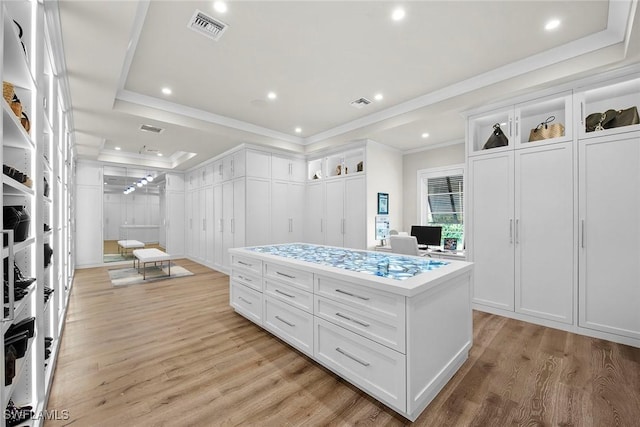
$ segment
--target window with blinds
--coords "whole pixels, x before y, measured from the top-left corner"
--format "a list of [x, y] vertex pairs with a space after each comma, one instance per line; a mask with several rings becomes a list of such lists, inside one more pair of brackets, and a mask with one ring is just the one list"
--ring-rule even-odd
[[447, 249], [463, 250], [464, 244], [464, 166], [455, 166], [447, 168], [425, 170], [419, 171], [421, 216], [420, 220], [422, 225], [442, 226], [442, 245]]
[[427, 215], [426, 222], [429, 224], [463, 224], [463, 175], [445, 176], [431, 178], [427, 178]]

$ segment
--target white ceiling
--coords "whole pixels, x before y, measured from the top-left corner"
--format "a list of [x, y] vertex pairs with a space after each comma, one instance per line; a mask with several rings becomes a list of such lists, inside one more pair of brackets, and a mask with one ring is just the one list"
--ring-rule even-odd
[[[303, 1], [229, 1], [226, 14], [215, 12], [212, 2], [168, 1], [87, 1], [59, 0], [60, 20], [71, 94], [78, 157], [183, 170], [244, 142], [304, 152], [365, 137], [405, 151], [464, 139], [464, 110], [620, 65], [639, 62], [637, 4], [624, 1]], [[196, 8], [230, 25], [219, 41], [213, 41], [186, 28]], [[406, 18], [398, 23], [391, 19], [392, 10], [400, 5], [406, 10]], [[374, 101], [360, 110], [348, 104], [361, 96]], [[159, 135], [139, 131], [142, 123], [166, 129]], [[543, 29], [550, 18], [561, 19], [560, 28], [550, 32]], [[179, 152], [198, 154], [186, 162]], [[268, 91], [277, 92], [277, 100], [267, 100]], [[161, 88], [171, 87], [172, 95], [163, 95]], [[373, 100], [376, 92], [385, 95], [382, 101]], [[430, 138], [420, 138], [427, 131]]]

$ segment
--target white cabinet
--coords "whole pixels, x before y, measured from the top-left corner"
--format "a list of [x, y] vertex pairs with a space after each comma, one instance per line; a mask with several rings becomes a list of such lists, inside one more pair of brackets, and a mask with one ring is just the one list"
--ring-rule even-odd
[[[488, 112], [484, 112], [469, 118], [467, 134], [467, 154], [470, 156], [528, 147], [535, 145], [544, 145], [552, 143], [571, 141], [573, 137], [572, 104], [572, 97], [570, 91], [514, 105], [510, 105]], [[557, 136], [548, 139], [530, 141], [531, 131], [546, 121], [549, 127], [558, 124], [563, 125]], [[496, 124], [500, 126], [501, 130], [507, 138], [508, 142], [507, 146], [482, 150], [485, 144], [492, 133]]]
[[185, 195], [185, 201], [186, 221], [185, 225], [186, 231], [185, 233], [186, 237], [186, 253], [188, 257], [199, 258], [199, 251], [198, 238], [197, 223], [199, 215], [199, 205], [197, 195], [194, 191], [187, 191]]
[[102, 244], [103, 240], [102, 235], [103, 214], [102, 205], [103, 194], [101, 186], [90, 186], [78, 185], [76, 188], [76, 198], [77, 202], [76, 211], [76, 229], [75, 231], [77, 252], [76, 257], [76, 263], [80, 266], [84, 266], [102, 264]]
[[199, 245], [198, 253], [200, 258], [209, 265], [213, 263], [214, 259], [214, 245], [213, 208], [213, 186], [207, 186], [198, 190], [199, 208], [199, 215], [195, 232], [195, 237], [197, 238]]
[[468, 200], [472, 214], [468, 223], [467, 249], [475, 267], [474, 276], [473, 301], [479, 304], [570, 324], [573, 323], [573, 293], [575, 277], [573, 258], [573, 157], [571, 144], [567, 143], [472, 157], [469, 161], [470, 188]]
[[305, 200], [305, 215], [304, 242], [315, 244], [325, 244], [324, 230], [325, 224], [325, 183], [321, 181], [309, 182], [306, 187]]
[[183, 191], [166, 191], [166, 205], [165, 209], [166, 215], [165, 225], [166, 237], [166, 252], [175, 256], [179, 256], [185, 254], [185, 235], [184, 231], [185, 217], [185, 195]]
[[305, 188], [304, 184], [282, 181], [273, 181], [271, 185], [271, 243], [283, 243], [299, 241], [303, 239], [304, 226], [303, 222], [304, 212], [304, 202]]
[[166, 187], [167, 191], [185, 191], [185, 186], [184, 179], [183, 175], [173, 174], [167, 174], [165, 179], [166, 183]]
[[254, 150], [246, 150], [246, 177], [270, 178], [271, 174], [271, 155], [272, 154]]
[[254, 178], [246, 178], [246, 215], [250, 220], [246, 220], [246, 226], [245, 245], [249, 246], [264, 245], [270, 243], [270, 237], [273, 232], [271, 229], [270, 203], [271, 199], [271, 181], [268, 179]]
[[579, 323], [582, 327], [632, 338], [640, 339], [640, 270], [640, 194], [638, 190], [640, 183], [640, 132], [612, 135], [580, 141], [579, 150], [579, 174], [580, 178], [579, 201], [580, 240], [579, 251]]
[[325, 209], [326, 215], [325, 244], [332, 246], [341, 246], [359, 249], [365, 249], [366, 245], [366, 190], [364, 176], [355, 178], [339, 179], [327, 181], [325, 187]]
[[557, 145], [516, 151], [515, 160], [515, 211], [514, 236], [516, 252], [515, 257], [515, 311], [568, 324], [573, 324], [573, 291], [575, 287], [574, 238], [574, 218], [573, 153], [571, 144], [555, 144]]
[[102, 186], [103, 182], [102, 175], [102, 167], [96, 164], [85, 162], [78, 162], [76, 168], [76, 181], [78, 185], [93, 186]]
[[580, 139], [593, 138], [623, 133], [640, 131], [640, 124], [637, 124], [594, 131], [587, 131], [586, 120], [589, 115], [594, 114], [597, 116], [609, 110], [620, 110], [629, 108], [634, 106], [640, 109], [640, 78], [637, 73], [633, 75], [620, 77], [613, 81], [606, 81], [599, 84], [586, 87], [579, 88], [576, 93], [576, 98], [579, 105], [579, 115], [578, 136]]
[[272, 154], [271, 161], [272, 179], [277, 180], [281, 180], [303, 182], [306, 180], [306, 162], [302, 159], [290, 158]]
[[231, 248], [244, 246], [245, 238], [245, 181], [241, 179], [240, 180], [228, 181], [222, 184], [222, 216], [221, 221], [222, 247], [222, 266], [229, 269], [230, 263], [230, 256], [228, 250]]

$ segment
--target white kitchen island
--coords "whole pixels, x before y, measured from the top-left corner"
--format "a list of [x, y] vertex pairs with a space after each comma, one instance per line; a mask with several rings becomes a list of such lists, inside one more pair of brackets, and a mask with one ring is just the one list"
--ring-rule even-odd
[[472, 344], [471, 282], [472, 264], [464, 261], [452, 261], [296, 243], [231, 249], [230, 304], [237, 312], [278, 337], [410, 420], [415, 420], [466, 360]]

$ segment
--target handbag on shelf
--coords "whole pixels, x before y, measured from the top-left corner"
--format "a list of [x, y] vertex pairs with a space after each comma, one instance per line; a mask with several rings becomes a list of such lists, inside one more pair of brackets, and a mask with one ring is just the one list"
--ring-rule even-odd
[[3, 81], [3, 97], [9, 105], [10, 105], [12, 101], [15, 94], [14, 90], [14, 86], [11, 82]]
[[[14, 242], [21, 242], [26, 240], [29, 236], [30, 216], [28, 212], [24, 206], [3, 206], [3, 229], [10, 229], [14, 231]], [[4, 238], [4, 246], [8, 246], [8, 237], [5, 233]]]
[[22, 111], [20, 120], [23, 127], [28, 134], [30, 131], [30, 122], [29, 118], [25, 112], [23, 111]]
[[539, 141], [541, 140], [560, 137], [565, 135], [565, 129], [563, 124], [559, 123], [549, 124], [555, 120], [555, 116], [549, 116], [545, 121], [538, 124], [535, 128], [530, 130], [529, 142]]
[[632, 125], [636, 124], [640, 124], [640, 116], [639, 118], [637, 107], [635, 106], [626, 109], [616, 110], [611, 109], [606, 111], [603, 113], [592, 113], [587, 116], [585, 122], [585, 128], [586, 132], [601, 131], [601, 130]]
[[10, 103], [10, 106], [12, 110], [17, 117], [21, 118], [22, 114], [22, 106], [21, 102], [15, 93], [14, 92], [13, 98]]
[[482, 149], [485, 150], [504, 146], [508, 146], [508, 138], [504, 134], [501, 128], [499, 123], [495, 123], [493, 126], [493, 131], [485, 144]]

